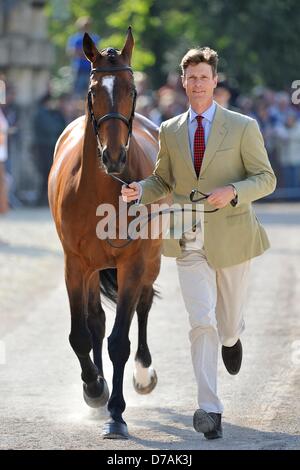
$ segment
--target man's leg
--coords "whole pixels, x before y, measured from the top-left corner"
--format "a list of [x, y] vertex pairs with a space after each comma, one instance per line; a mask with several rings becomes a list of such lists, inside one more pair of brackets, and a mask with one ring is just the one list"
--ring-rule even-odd
[[217, 325], [220, 341], [223, 346], [230, 347], [234, 346], [238, 340], [245, 327], [243, 316], [246, 304], [249, 281], [250, 265], [250, 261], [246, 261], [246, 262], [226, 268], [217, 269], [217, 302], [216, 311]]
[[185, 306], [189, 316], [189, 320], [191, 327], [189, 336], [191, 344], [191, 348], [192, 360], [198, 388], [198, 404], [201, 409], [207, 412], [218, 413], [222, 413], [223, 407], [217, 395], [217, 372], [218, 350], [218, 336], [215, 312], [217, 298], [216, 271], [212, 268], [208, 264], [203, 251], [185, 251], [181, 257], [177, 258], [178, 275]]

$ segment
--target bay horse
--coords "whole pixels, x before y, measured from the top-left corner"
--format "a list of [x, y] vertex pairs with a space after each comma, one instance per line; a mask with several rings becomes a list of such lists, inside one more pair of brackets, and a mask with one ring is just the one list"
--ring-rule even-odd
[[[159, 274], [161, 254], [161, 239], [137, 239], [123, 247], [119, 239], [113, 244], [96, 236], [97, 217], [96, 210], [100, 203], [109, 203], [118, 208], [121, 184], [115, 177], [121, 177], [128, 182], [143, 179], [152, 173], [158, 149], [158, 131], [156, 126], [144, 117], [134, 113], [136, 93], [131, 65], [131, 59], [134, 42], [132, 31], [128, 28], [125, 44], [121, 51], [113, 48], [98, 50], [87, 32], [83, 39], [83, 50], [92, 67], [85, 115], [70, 123], [58, 140], [55, 148], [53, 165], [50, 171], [48, 189], [50, 207], [64, 252], [65, 264], [65, 280], [70, 304], [71, 318], [70, 344], [79, 360], [82, 372], [83, 394], [86, 403], [92, 407], [106, 406], [107, 401], [110, 420], [104, 424], [103, 438], [128, 439], [127, 425], [122, 416], [126, 406], [123, 394], [123, 380], [124, 368], [130, 354], [129, 329], [135, 310], [138, 318], [138, 345], [135, 358], [134, 387], [138, 393], [150, 393], [157, 384], [156, 372], [151, 366], [151, 356], [147, 343], [147, 321], [154, 294], [153, 284]], [[100, 292], [116, 303], [116, 315], [114, 325], [108, 340], [108, 352], [113, 365], [112, 393], [110, 397], [102, 366], [102, 344], [105, 333], [105, 313], [101, 303]], [[93, 361], [89, 355], [93, 348]]]

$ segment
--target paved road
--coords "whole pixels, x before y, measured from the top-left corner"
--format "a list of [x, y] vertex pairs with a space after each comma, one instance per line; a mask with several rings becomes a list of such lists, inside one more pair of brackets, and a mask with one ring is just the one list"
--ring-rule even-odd
[[[136, 324], [134, 320], [131, 332], [132, 354], [126, 367], [125, 394], [127, 405], [125, 416], [131, 436], [130, 441], [102, 441], [101, 428], [106, 415], [90, 411], [82, 401], [79, 365], [68, 343], [70, 321], [66, 294], [64, 286], [62, 252], [47, 210], [17, 210], [0, 219], [0, 239], [9, 241], [9, 245], [0, 245], [0, 363], [0, 449], [220, 449], [300, 449], [300, 330], [300, 205], [257, 205], [258, 216], [265, 224], [272, 242], [272, 248], [262, 257], [254, 260], [246, 320], [247, 329], [243, 336], [244, 358], [242, 370], [238, 376], [229, 376], [220, 360], [220, 393], [224, 401], [224, 440], [207, 441], [192, 430], [192, 417], [196, 404], [196, 391], [189, 354], [188, 327], [173, 260], [164, 259], [158, 284], [163, 294], [163, 300], [157, 300], [151, 312], [149, 331], [149, 342], [159, 381], [156, 390], [149, 396], [139, 396], [134, 392], [131, 382], [134, 354], [136, 346]], [[104, 359], [107, 379], [111, 383], [111, 366], [106, 351]], [[108, 335], [115, 315], [107, 307]]]

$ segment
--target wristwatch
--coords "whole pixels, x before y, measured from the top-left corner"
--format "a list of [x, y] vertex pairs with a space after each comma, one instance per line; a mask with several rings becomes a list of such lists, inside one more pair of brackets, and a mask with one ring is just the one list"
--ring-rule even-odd
[[234, 185], [232, 184], [229, 185], [233, 188], [234, 196], [234, 197], [230, 202], [230, 203], [234, 208], [237, 205], [238, 201], [238, 194], [236, 189]]

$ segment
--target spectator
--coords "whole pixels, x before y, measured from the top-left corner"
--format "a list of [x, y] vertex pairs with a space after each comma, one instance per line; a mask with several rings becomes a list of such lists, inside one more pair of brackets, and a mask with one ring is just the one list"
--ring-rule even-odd
[[2, 110], [0, 106], [0, 215], [8, 211], [7, 183], [6, 178], [5, 163], [7, 159], [8, 152], [7, 151], [7, 143], [8, 123]]
[[50, 94], [46, 94], [40, 101], [37, 111], [34, 117], [33, 126], [33, 133], [34, 137], [33, 148], [34, 160], [41, 177], [41, 184], [39, 198], [37, 202], [38, 205], [48, 205], [47, 188], [48, 175], [53, 161], [53, 154], [56, 142], [66, 125], [66, 121], [60, 109], [57, 109], [53, 100]]
[[255, 117], [259, 125], [261, 131], [264, 138], [266, 148], [269, 154], [273, 151], [274, 143], [274, 128], [272, 119], [270, 115], [270, 110], [265, 103], [261, 102], [256, 108]]
[[218, 82], [217, 86], [214, 91], [214, 99], [218, 104], [227, 109], [231, 108], [230, 107], [231, 91], [227, 83], [228, 82], [222, 81], [224, 82]]
[[77, 104], [78, 98], [75, 97], [68, 93], [63, 93], [59, 95], [58, 100], [57, 107], [58, 109], [62, 114], [66, 122], [66, 124], [68, 124], [79, 116], [79, 115], [84, 114], [84, 110], [81, 111], [83, 112], [78, 113], [76, 108]]
[[159, 126], [160, 125], [162, 120], [160, 111], [159, 110], [155, 105], [155, 103], [153, 99], [146, 95], [140, 95], [137, 100], [136, 111], [136, 112], [141, 114], [149, 119], [157, 125]]
[[22, 206], [22, 204], [19, 200], [16, 193], [16, 187], [20, 170], [20, 163], [19, 159], [20, 153], [20, 135], [19, 108], [16, 102], [15, 91], [14, 86], [8, 85], [6, 89], [6, 101], [4, 106], [3, 104], [3, 112], [7, 120], [8, 126], [8, 134], [7, 138], [8, 154], [5, 165], [9, 183], [8, 186], [8, 194], [9, 206], [13, 208]]
[[279, 159], [281, 164], [283, 176], [283, 181], [284, 187], [291, 188], [299, 188], [300, 184], [300, 123], [295, 112], [290, 110], [286, 120], [285, 125], [278, 125], [275, 130], [276, 131], [278, 151]]
[[276, 93], [275, 98], [275, 105], [271, 107], [271, 113], [275, 124], [278, 125], [282, 125], [284, 126], [287, 120], [287, 118], [289, 114], [292, 109], [290, 97], [288, 93], [284, 91]]
[[253, 106], [253, 100], [251, 97], [242, 95], [237, 98], [237, 105], [240, 110], [241, 113], [250, 117], [255, 118]]
[[172, 117], [185, 111], [187, 104], [187, 99], [183, 89], [182, 84], [181, 78], [179, 74], [175, 72], [169, 72], [167, 79], [167, 83], [163, 86], [157, 91], [157, 95], [159, 103], [159, 108], [162, 114], [162, 119], [164, 120]]
[[74, 78], [74, 93], [79, 96], [83, 96], [87, 91], [89, 82], [91, 65], [89, 61], [86, 58], [83, 52], [82, 44], [84, 33], [88, 32], [93, 40], [96, 44], [100, 42], [100, 37], [97, 35], [90, 32], [92, 22], [89, 17], [80, 17], [76, 22], [76, 26], [78, 30], [74, 35], [70, 36], [67, 46], [67, 52], [72, 59], [71, 67]]
[[145, 73], [140, 71], [136, 71], [135, 73], [134, 71], [134, 78], [137, 94], [139, 96], [146, 96], [148, 97], [153, 98], [154, 93], [149, 84], [149, 78], [147, 74]]

